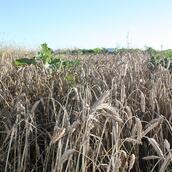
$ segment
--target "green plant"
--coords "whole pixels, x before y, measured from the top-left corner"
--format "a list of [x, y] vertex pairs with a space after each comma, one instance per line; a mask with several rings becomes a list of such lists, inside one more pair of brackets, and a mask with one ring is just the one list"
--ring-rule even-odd
[[41, 51], [39, 51], [37, 57], [36, 55], [36, 59], [41, 60], [42, 60], [44, 64], [48, 63], [48, 64], [52, 63], [52, 62], [54, 58], [53, 51], [51, 48], [50, 49], [46, 43], [42, 44], [41, 45]]
[[48, 47], [49, 46], [45, 43], [43, 44], [41, 44], [41, 49], [36, 56], [37, 57], [29, 58], [24, 58], [16, 59], [14, 62], [15, 65], [17, 66], [21, 66], [34, 65], [38, 64], [39, 61], [43, 62], [44, 66], [45, 67], [51, 69], [68, 68], [74, 67], [74, 66], [79, 64], [79, 60], [63, 60], [60, 58], [56, 58], [54, 54], [52, 49]]
[[63, 78], [67, 81], [67, 82], [69, 85], [74, 86], [76, 83], [76, 79], [74, 75], [69, 73]]
[[97, 54], [101, 53], [101, 49], [100, 48], [96, 48], [92, 50], [95, 52], [93, 53]]
[[160, 65], [171, 71], [172, 71], [172, 61], [171, 63], [172, 57], [172, 52], [171, 50], [157, 51], [149, 47], [146, 50], [146, 52], [150, 55], [149, 66], [151, 66], [151, 68], [155, 69], [156, 67]]
[[35, 65], [36, 64], [36, 60], [33, 58], [34, 59], [22, 58], [20, 59], [16, 59], [15, 61], [15, 65], [18, 66], [29, 65], [34, 64]]

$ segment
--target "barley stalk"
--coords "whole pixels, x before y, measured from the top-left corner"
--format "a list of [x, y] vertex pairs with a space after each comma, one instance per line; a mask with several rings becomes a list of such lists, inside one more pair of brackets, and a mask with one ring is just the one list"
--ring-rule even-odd
[[141, 103], [140, 101], [141, 106], [141, 110], [144, 114], [145, 112], [145, 108], [146, 106], [145, 101], [145, 97], [143, 92], [142, 91], [140, 96], [141, 100]]
[[136, 158], [134, 154], [133, 154], [130, 156], [129, 167], [128, 171], [130, 172], [134, 165]]
[[163, 159], [164, 159], [164, 156], [162, 151], [159, 146], [159, 145], [155, 139], [153, 138], [147, 138], [150, 143], [153, 147], [159, 156], [160, 157]]

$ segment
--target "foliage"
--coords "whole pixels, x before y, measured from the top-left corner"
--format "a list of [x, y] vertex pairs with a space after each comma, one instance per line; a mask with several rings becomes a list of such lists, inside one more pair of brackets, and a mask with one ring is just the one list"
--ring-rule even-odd
[[46, 43], [42, 44], [41, 45], [41, 49], [36, 56], [37, 57], [29, 58], [24, 58], [16, 59], [14, 62], [15, 65], [18, 66], [35, 65], [39, 63], [40, 60], [44, 65], [47, 68], [51, 69], [68, 68], [74, 67], [74, 66], [79, 64], [79, 60], [63, 60], [59, 58], [56, 58], [54, 54], [53, 55], [53, 50], [51, 48], [50, 49]]
[[98, 54], [102, 52], [100, 48], [96, 48], [92, 50], [95, 52], [93, 53]]
[[76, 84], [76, 79], [74, 75], [70, 73], [68, 73], [64, 78], [70, 86], [75, 86]]
[[75, 49], [71, 50], [67, 49], [63, 50], [65, 49], [62, 50], [58, 50], [57, 54], [70, 54], [75, 55], [79, 55], [83, 54], [81, 55], [86, 54], [84, 55], [91, 54], [100, 54], [113, 53], [114, 51], [111, 47], [110, 52], [108, 48], [95, 48], [93, 49]]
[[150, 59], [149, 64], [154, 70], [156, 68], [160, 65], [171, 71], [172, 71], [172, 50], [157, 51], [150, 47], [149, 46], [146, 50], [146, 52], [150, 55]]
[[33, 58], [34, 59], [22, 58], [20, 59], [15, 60], [15, 65], [18, 66], [29, 65], [34, 64], [35, 65], [36, 64], [36, 60]]
[[48, 64], [52, 63], [52, 62], [54, 59], [53, 50], [52, 49], [48, 47], [46, 43], [42, 44], [41, 45], [41, 51], [39, 51], [37, 57], [36, 55], [36, 59], [41, 60], [42, 60], [44, 64], [48, 63]]

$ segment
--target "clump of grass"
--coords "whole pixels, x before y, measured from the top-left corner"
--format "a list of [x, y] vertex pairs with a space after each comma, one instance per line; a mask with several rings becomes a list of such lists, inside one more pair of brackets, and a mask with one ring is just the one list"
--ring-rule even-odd
[[[98, 54], [91, 56], [80, 57], [80, 65], [69, 70], [62, 68], [58, 70], [50, 72], [42, 65], [33, 65], [16, 68], [14, 65], [5, 65], [1, 62], [3, 68], [0, 75], [0, 170], [4, 172], [16, 171], [19, 172], [61, 172], [68, 171], [72, 172], [107, 171], [123, 172], [128, 171], [169, 171], [171, 168], [171, 134], [172, 130], [171, 119], [171, 94], [172, 78], [170, 72], [162, 68], [153, 71], [149, 69], [148, 62], [150, 57], [145, 53], [141, 51], [131, 52], [127, 52], [112, 54]], [[10, 62], [16, 58], [12, 52]], [[71, 55], [70, 58], [77, 59], [76, 55]], [[69, 75], [74, 77], [74, 83], [71, 79]], [[70, 59], [67, 55], [65, 59]]]

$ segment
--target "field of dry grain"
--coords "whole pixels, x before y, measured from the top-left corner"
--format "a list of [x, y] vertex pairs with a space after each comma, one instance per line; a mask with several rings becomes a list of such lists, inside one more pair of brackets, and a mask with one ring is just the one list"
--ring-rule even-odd
[[34, 52], [24, 52], [20, 50], [5, 50], [0, 53], [0, 164], [0, 171], [5, 172], [131, 172], [162, 172], [169, 171], [172, 167], [172, 153], [171, 149], [172, 139], [172, 76], [168, 70], [160, 66], [153, 70], [149, 68], [149, 61], [150, 57], [148, 53], [141, 51], [127, 52], [112, 54], [108, 54], [86, 55], [81, 57], [73, 55], [66, 55], [66, 58], [80, 59], [81, 63], [76, 67], [70, 70], [64, 69], [58, 70], [51, 73], [41, 65], [37, 66], [16, 67], [12, 64], [14, 59], [26, 55], [31, 56]]

